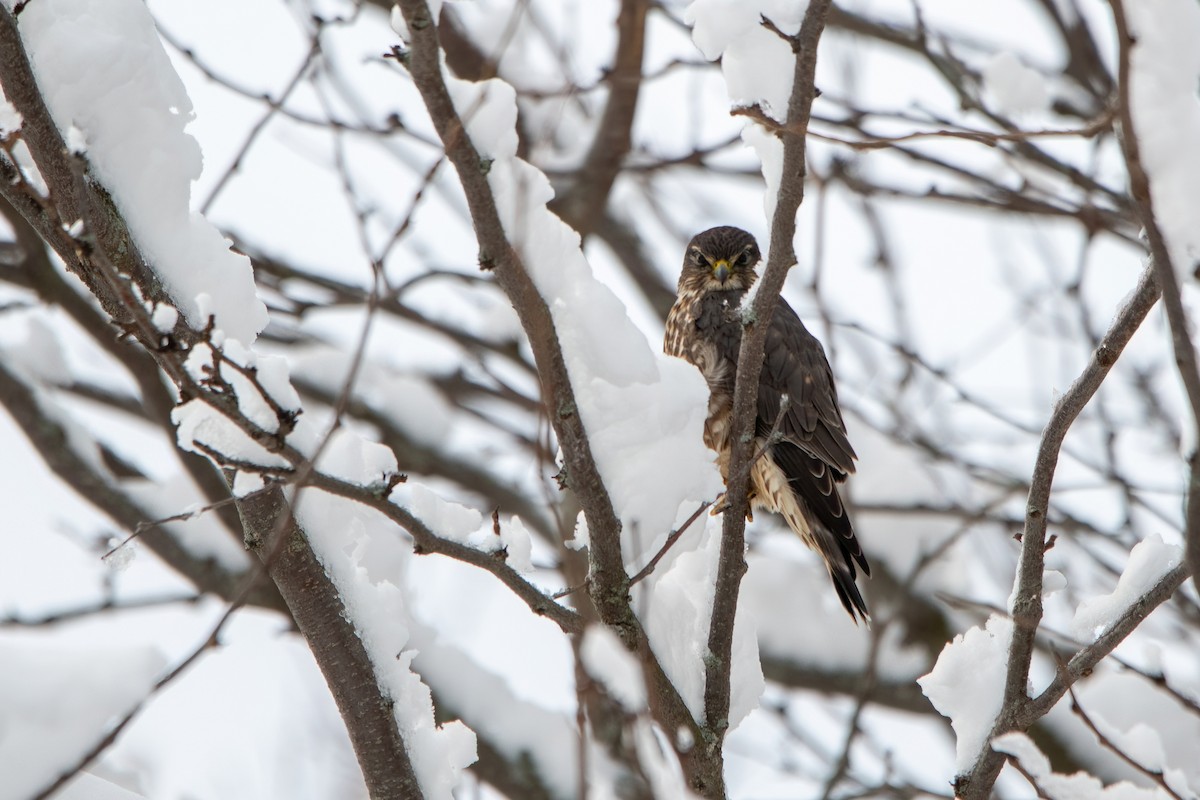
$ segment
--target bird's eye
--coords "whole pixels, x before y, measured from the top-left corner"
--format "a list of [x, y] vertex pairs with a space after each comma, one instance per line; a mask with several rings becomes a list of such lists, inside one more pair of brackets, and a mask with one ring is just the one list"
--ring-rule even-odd
[[738, 257], [735, 262], [735, 266], [742, 268], [749, 266], [751, 257], [749, 251], [743, 251]]
[[707, 266], [708, 260], [700, 251], [696, 250], [697, 251], [693, 251], [693, 260], [696, 265], [701, 266]]

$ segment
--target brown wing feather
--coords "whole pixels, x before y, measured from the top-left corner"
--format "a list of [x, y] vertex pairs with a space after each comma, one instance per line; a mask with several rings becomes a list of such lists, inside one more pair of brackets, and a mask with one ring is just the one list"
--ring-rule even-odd
[[802, 503], [811, 526], [809, 541], [824, 559], [839, 598], [850, 615], [866, 618], [866, 606], [856, 584], [857, 566], [869, 577], [870, 569], [835, 485], [854, 472], [855, 453], [848, 440], [829, 365], [820, 342], [808, 332], [792, 308], [781, 298], [768, 332], [759, 387], [757, 428], [760, 436], [767, 437], [777, 423], [780, 440], [770, 445], [769, 456], [783, 472], [798, 500]]
[[759, 426], [769, 431], [778, 419], [783, 396], [788, 395], [788, 408], [780, 422], [779, 431], [783, 437], [835, 469], [839, 481], [855, 471], [854, 461], [856, 455], [847, 438], [845, 425], [840, 411], [832, 373], [820, 342], [809, 333], [791, 307], [781, 298], [768, 331], [764, 353], [764, 366], [760, 378], [758, 405]]

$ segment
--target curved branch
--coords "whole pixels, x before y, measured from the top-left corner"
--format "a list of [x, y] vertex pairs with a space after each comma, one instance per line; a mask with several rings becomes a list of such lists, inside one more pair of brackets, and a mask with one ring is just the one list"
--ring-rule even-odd
[[1025, 728], [1048, 710], [1048, 706], [1030, 720], [1031, 705], [1026, 692], [1037, 630], [1042, 618], [1042, 589], [1047, 520], [1051, 489], [1060, 451], [1069, 429], [1098, 390], [1115, 362], [1160, 296], [1154, 268], [1151, 264], [1143, 273], [1136, 288], [1093, 353], [1087, 366], [1058, 402], [1042, 435], [1031, 481], [1016, 582], [1016, 594], [1012, 607], [1014, 624], [1001, 711], [985, 744], [969, 772], [956, 777], [955, 788], [965, 800], [986, 800], [1004, 762], [1004, 757], [990, 748], [991, 739], [1004, 733]]
[[[665, 731], [689, 730], [697, 740], [702, 735], [699, 726], [651, 651], [645, 633], [630, 603], [630, 579], [625, 571], [620, 544], [621, 524], [596, 464], [580, 415], [553, 320], [544, 298], [540, 295], [504, 230], [482, 162], [450, 98], [441, 68], [437, 31], [425, 0], [401, 0], [399, 4], [411, 36], [411, 50], [401, 54], [462, 184], [471, 213], [483, 263], [490, 268], [518, 314], [533, 352], [549, 417], [563, 453], [567, 485], [576, 496], [587, 520], [590, 537], [589, 595], [601, 620], [618, 634], [626, 647], [641, 658], [647, 674], [651, 711]], [[682, 749], [678, 754], [686, 774], [693, 778], [704, 768], [701, 748]]]

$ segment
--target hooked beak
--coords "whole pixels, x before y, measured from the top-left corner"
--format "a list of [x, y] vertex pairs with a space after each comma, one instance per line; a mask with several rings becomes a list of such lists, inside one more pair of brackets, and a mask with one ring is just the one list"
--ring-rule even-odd
[[728, 260], [722, 259], [712, 263], [713, 274], [720, 283], [724, 283], [732, 273]]

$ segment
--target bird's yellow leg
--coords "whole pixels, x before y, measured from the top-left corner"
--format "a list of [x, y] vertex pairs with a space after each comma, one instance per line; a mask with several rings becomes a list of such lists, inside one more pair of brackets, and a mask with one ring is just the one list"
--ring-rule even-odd
[[[725, 512], [729, 507], [726, 492], [721, 492], [714, 501], [709, 513], [710, 516], [716, 516]], [[752, 502], [756, 498], [757, 494], [753, 487], [750, 487], [747, 502], [746, 518], [747, 522], [753, 522]]]

